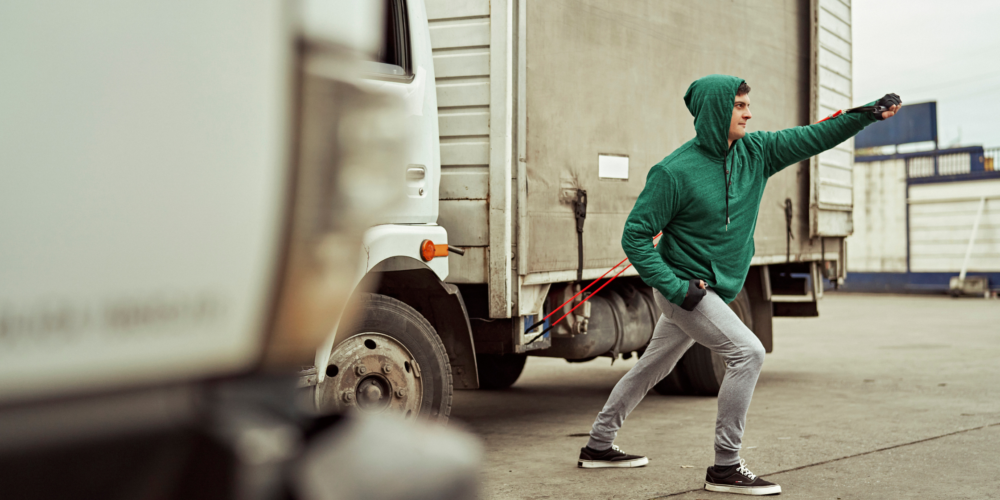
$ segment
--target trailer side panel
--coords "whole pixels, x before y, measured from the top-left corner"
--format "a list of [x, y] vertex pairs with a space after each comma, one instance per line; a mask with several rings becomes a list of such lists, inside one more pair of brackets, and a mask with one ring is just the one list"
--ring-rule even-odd
[[[570, 200], [577, 187], [589, 193], [584, 238], [586, 276], [610, 268], [624, 256], [620, 246], [621, 227], [644, 185], [647, 169], [693, 136], [693, 120], [681, 99], [691, 81], [711, 73], [729, 73], [745, 78], [752, 87], [753, 120], [749, 123], [751, 130], [775, 130], [807, 123], [809, 107], [810, 17], [809, 3], [776, 1], [743, 5], [726, 2], [686, 2], [682, 4], [645, 0], [591, 0], [580, 2], [527, 2], [527, 152], [528, 231], [526, 275], [546, 274], [550, 280], [575, 279], [577, 264], [575, 221]], [[757, 256], [785, 259], [786, 247], [785, 198], [791, 199], [794, 207], [792, 254], [819, 252], [808, 241], [808, 170], [805, 164], [791, 167], [771, 180], [765, 195], [756, 237]], [[599, 174], [599, 155], [625, 155], [629, 161], [628, 179], [602, 178]]]

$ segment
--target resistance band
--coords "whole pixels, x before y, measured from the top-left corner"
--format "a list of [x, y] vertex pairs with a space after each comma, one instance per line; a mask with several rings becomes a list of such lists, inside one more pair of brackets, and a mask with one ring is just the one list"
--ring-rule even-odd
[[[601, 276], [590, 283], [557, 308], [554, 309], [539, 321], [527, 328], [524, 333], [528, 333], [533, 329], [544, 323], [547, 319], [570, 303], [577, 297], [624, 263], [629, 259], [625, 258], [606, 272]], [[526, 344], [530, 344], [540, 338], [562, 320], [574, 311], [584, 303], [628, 269], [631, 265], [631, 263], [616, 274], [592, 293], [586, 297], [569, 311], [560, 317], [547, 328], [542, 331]], [[655, 240], [661, 236], [662, 232], [651, 238]], [[653, 246], [656, 247], [658, 242], [654, 241]]]
[[847, 111], [839, 110], [831, 115], [818, 121], [817, 123], [820, 123], [832, 118], [839, 116], [845, 113], [881, 113], [887, 111], [888, 107], [875, 105], [877, 106], [865, 106], [848, 109]]

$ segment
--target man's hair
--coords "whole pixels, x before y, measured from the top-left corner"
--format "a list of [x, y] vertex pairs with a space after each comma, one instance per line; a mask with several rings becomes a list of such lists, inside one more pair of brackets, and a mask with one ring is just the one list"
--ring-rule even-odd
[[749, 85], [744, 81], [739, 86], [737, 90], [737, 96], [747, 95], [750, 91], [751, 89]]

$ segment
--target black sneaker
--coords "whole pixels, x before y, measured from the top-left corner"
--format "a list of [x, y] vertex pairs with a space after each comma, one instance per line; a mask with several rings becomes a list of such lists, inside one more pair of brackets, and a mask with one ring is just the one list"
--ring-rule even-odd
[[709, 467], [707, 471], [705, 489], [711, 491], [759, 496], [760, 495], [774, 495], [782, 493], [780, 485], [769, 482], [758, 477], [747, 469], [745, 460], [740, 459], [739, 466], [727, 472], [717, 473], [714, 467]]
[[578, 468], [622, 468], [641, 467], [647, 465], [648, 461], [647, 457], [627, 454], [621, 451], [616, 445], [612, 445], [610, 449], [603, 451], [594, 450], [588, 447], [582, 447], [578, 463]]

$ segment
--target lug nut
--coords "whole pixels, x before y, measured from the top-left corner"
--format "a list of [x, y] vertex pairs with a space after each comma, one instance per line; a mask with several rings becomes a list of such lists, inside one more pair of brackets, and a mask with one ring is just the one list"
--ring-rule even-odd
[[406, 394], [406, 392], [402, 389], [400, 389], [395, 391], [395, 395], [399, 398], [404, 398]]
[[384, 373], [388, 374], [392, 372], [392, 367], [391, 365], [387, 363], [388, 364], [384, 364], [382, 368]]
[[353, 392], [349, 390], [345, 390], [342, 394], [342, 398], [344, 402], [349, 404], [353, 402], [354, 398], [354, 396]]
[[363, 375], [367, 373], [367, 369], [365, 366], [361, 365], [356, 367], [356, 372], [358, 376]]

